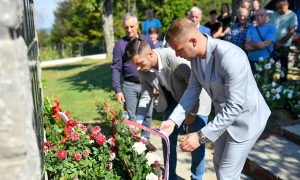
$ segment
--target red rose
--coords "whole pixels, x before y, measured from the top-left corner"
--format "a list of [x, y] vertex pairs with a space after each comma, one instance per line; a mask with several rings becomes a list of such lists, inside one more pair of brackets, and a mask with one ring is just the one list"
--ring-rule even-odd
[[77, 152], [74, 154], [74, 160], [76, 161], [80, 161], [82, 158], [81, 154]]
[[57, 156], [60, 160], [64, 160], [67, 156], [67, 152], [66, 151], [62, 149], [63, 150], [59, 150], [57, 154]]
[[64, 131], [66, 135], [70, 135], [72, 131], [71, 128], [67, 127], [64, 127]]
[[95, 139], [97, 144], [102, 145], [106, 142], [106, 137], [102, 134], [101, 133], [97, 135], [96, 139]]
[[68, 111], [66, 111], [65, 114], [69, 119], [70, 117], [69, 118], [70, 112]]
[[78, 140], [80, 136], [79, 133], [75, 132], [71, 132], [71, 140], [73, 141], [77, 141]]
[[83, 152], [83, 156], [86, 157], [89, 155], [89, 154], [88, 150], [84, 150]]
[[76, 121], [75, 121], [71, 119], [67, 121], [66, 125], [71, 128], [73, 128], [77, 125]]
[[50, 142], [43, 142], [42, 145], [45, 146], [49, 147], [53, 144]]
[[54, 100], [52, 103], [52, 107], [59, 107], [59, 103], [60, 104], [57, 100]]
[[92, 139], [97, 139], [95, 138], [99, 135], [95, 134], [92, 134], [88, 136]]
[[100, 132], [101, 130], [100, 126], [94, 126], [92, 129], [92, 133], [96, 134]]

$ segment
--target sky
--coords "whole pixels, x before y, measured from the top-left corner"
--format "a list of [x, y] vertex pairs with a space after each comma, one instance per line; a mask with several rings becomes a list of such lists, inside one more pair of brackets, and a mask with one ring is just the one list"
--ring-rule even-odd
[[56, 8], [57, 4], [60, 1], [58, 0], [34, 0], [35, 12], [35, 22], [36, 28], [37, 30], [44, 29], [51, 29], [54, 22], [54, 15], [53, 13]]

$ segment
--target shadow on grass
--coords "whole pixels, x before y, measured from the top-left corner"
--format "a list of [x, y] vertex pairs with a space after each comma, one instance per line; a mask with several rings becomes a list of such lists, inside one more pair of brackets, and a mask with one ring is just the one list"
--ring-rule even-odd
[[65, 78], [64, 81], [67, 82], [71, 83], [75, 90], [77, 90], [81, 92], [84, 91], [90, 91], [96, 89], [101, 89], [106, 91], [109, 92], [112, 90], [111, 79], [111, 72], [110, 63], [104, 63], [106, 64], [97, 65], [87, 69], [72, 76]]

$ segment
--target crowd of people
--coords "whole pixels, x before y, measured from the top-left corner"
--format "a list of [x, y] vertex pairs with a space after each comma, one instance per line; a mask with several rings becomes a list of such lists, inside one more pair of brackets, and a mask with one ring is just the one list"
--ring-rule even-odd
[[[164, 112], [164, 117], [160, 129], [169, 135], [170, 145], [169, 179], [177, 179], [176, 170], [177, 155], [176, 148], [178, 135], [185, 124], [189, 136], [179, 145], [183, 151], [192, 152], [191, 179], [201, 179], [205, 169], [205, 142], [207, 138], [215, 144], [214, 165], [218, 179], [239, 179], [244, 164], [248, 154], [256, 141], [264, 130], [270, 111], [258, 89], [253, 74], [255, 70], [255, 63], [261, 59], [269, 59], [275, 50], [280, 54], [275, 60], [280, 61], [283, 74], [281, 82], [286, 81], [287, 69], [287, 49], [290, 45], [298, 23], [296, 14], [289, 9], [288, 0], [278, 0], [276, 4], [277, 10], [268, 21], [268, 15], [266, 10], [260, 7], [259, 0], [252, 0], [252, 10], [248, 0], [243, 0], [239, 9], [237, 18], [232, 17], [228, 3], [223, 3], [219, 16], [216, 10], [209, 11], [210, 21], [203, 25], [202, 20], [203, 13], [199, 7], [193, 7], [187, 12], [185, 17], [174, 20], [170, 25], [163, 42], [160, 38], [162, 31], [162, 25], [159, 19], [154, 17], [152, 8], [146, 11], [147, 20], [142, 23], [141, 33], [139, 33], [139, 22], [136, 15], [130, 12], [123, 15], [123, 25], [126, 35], [116, 42], [113, 52], [112, 71], [112, 84], [117, 99], [128, 113], [128, 118], [139, 123], [151, 128], [153, 106], [159, 112]], [[148, 150], [153, 152], [156, 148], [150, 143], [148, 132], [143, 131], [141, 134], [145, 139]], [[216, 115], [213, 120], [207, 123], [211, 108], [213, 103]], [[163, 143], [164, 157], [166, 153], [166, 145]]]

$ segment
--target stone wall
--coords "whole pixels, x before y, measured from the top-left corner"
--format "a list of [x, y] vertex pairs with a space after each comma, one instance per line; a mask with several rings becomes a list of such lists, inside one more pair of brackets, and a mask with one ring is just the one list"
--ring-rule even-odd
[[23, 7], [23, 1], [17, 0], [0, 0], [0, 10], [1, 14], [0, 19], [0, 179], [11, 180], [20, 179], [24, 180], [31, 179], [41, 179], [41, 169], [38, 145], [34, 129], [33, 128], [33, 108], [34, 110], [28, 58], [27, 60], [27, 47], [23, 38], [15, 35], [15, 33], [22, 23]]

